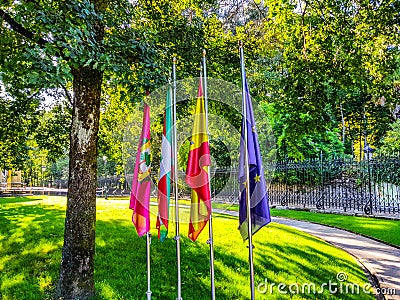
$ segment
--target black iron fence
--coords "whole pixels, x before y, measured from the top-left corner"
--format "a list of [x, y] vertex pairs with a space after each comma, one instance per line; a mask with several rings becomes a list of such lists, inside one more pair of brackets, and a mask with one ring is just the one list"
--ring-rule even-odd
[[352, 159], [346, 159], [342, 158], [326, 160], [322, 158], [317, 160], [310, 160], [302, 162], [296, 162], [288, 161], [266, 166], [268, 170], [275, 169], [269, 188], [269, 200], [272, 205], [278, 205], [308, 208], [324, 209], [354, 212], [361, 212], [367, 214], [383, 213], [388, 214], [398, 214], [400, 207], [400, 159], [396, 157], [380, 157], [359, 162]]
[[[378, 157], [367, 160], [359, 161], [349, 158], [326, 159], [322, 158], [297, 162], [288, 160], [264, 165], [268, 189], [269, 202], [271, 206], [280, 206], [324, 210], [333, 210], [351, 213], [378, 214], [400, 214], [400, 157]], [[211, 184], [212, 194], [215, 201], [233, 203], [238, 203], [238, 195], [237, 168], [230, 169], [219, 169], [211, 171]], [[132, 178], [132, 174], [124, 176], [115, 176], [98, 179], [98, 196], [129, 195]], [[184, 172], [179, 172], [179, 197], [190, 197], [190, 189], [184, 182]], [[55, 180], [50, 183], [46, 182], [45, 186], [50, 186], [60, 188], [67, 188], [67, 180]], [[156, 198], [157, 193], [155, 185], [153, 185], [152, 195]]]
[[[322, 158], [297, 162], [288, 160], [264, 165], [268, 189], [269, 202], [271, 206], [283, 206], [287, 207], [334, 211], [350, 213], [373, 214], [400, 214], [400, 157], [379, 157], [369, 160], [357, 161], [351, 158], [344, 158], [326, 159]], [[221, 170], [212, 171], [211, 186], [215, 201], [238, 203], [238, 192], [237, 169]], [[181, 194], [189, 196], [187, 188], [183, 186]]]

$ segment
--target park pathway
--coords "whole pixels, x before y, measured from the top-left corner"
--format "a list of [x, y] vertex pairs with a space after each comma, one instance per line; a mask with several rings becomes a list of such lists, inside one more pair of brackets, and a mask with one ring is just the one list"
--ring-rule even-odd
[[[289, 226], [308, 233], [344, 250], [354, 256], [379, 282], [379, 288], [377, 291], [388, 300], [400, 300], [400, 249], [388, 245], [363, 236], [358, 235], [344, 230], [308, 222], [282, 218], [277, 217], [273, 217], [271, 221], [281, 224]], [[213, 212], [237, 216], [238, 212], [217, 209], [213, 209]], [[380, 299], [383, 299], [381, 295]]]

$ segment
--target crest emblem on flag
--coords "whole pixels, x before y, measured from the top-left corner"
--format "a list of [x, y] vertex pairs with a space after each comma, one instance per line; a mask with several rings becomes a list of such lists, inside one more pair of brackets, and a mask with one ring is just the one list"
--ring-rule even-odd
[[149, 177], [151, 171], [151, 167], [150, 156], [151, 158], [150, 151], [150, 140], [144, 137], [142, 145], [140, 149], [140, 160], [138, 174], [138, 181], [140, 182], [144, 180], [148, 177]]

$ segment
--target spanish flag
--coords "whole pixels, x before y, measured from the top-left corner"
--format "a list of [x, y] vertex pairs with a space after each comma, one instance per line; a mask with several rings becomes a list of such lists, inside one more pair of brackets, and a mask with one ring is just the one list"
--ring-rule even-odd
[[187, 166], [186, 173], [186, 183], [192, 188], [191, 197], [191, 204], [190, 215], [189, 232], [188, 236], [193, 241], [195, 241], [209, 220], [211, 212], [211, 196], [210, 192], [208, 168], [211, 164], [211, 160], [208, 140], [206, 115], [202, 84], [202, 78], [200, 78], [198, 90], [197, 101], [194, 119], [194, 127], [193, 127]]

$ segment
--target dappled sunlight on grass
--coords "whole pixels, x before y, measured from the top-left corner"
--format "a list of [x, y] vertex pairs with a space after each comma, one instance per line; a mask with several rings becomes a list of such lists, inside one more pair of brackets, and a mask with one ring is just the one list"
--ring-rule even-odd
[[62, 242], [61, 241], [58, 243], [52, 243], [42, 239], [38, 241], [36, 246], [29, 249], [26, 249], [21, 252], [22, 255], [35, 254], [46, 254], [55, 250], [57, 250], [62, 246]]
[[46, 299], [54, 287], [56, 278], [57, 278], [61, 259], [61, 249], [63, 241], [63, 227], [65, 211], [59, 208], [59, 205], [51, 206], [43, 204], [44, 203], [37, 199], [31, 205], [29, 201], [17, 202], [19, 201], [8, 201], [7, 204], [2, 203], [0, 214], [0, 235], [6, 237], [0, 240], [0, 270], [2, 271], [0, 275], [1, 289], [0, 298], [5, 299]]
[[4, 204], [19, 203], [29, 202], [38, 201], [42, 201], [42, 199], [41, 197], [33, 196], [22, 196], [20, 197], [0, 197], [0, 205]]
[[113, 290], [111, 286], [105, 282], [100, 282], [97, 286], [98, 289], [100, 294], [101, 294], [103, 299], [111, 300], [118, 299], [120, 298], [117, 293]]
[[2, 289], [6, 289], [11, 287], [14, 285], [22, 283], [25, 279], [25, 278], [22, 274], [18, 274], [14, 276], [10, 276], [6, 275], [2, 278], [2, 282], [1, 287]]
[[[45, 197], [41, 200], [19, 202], [11, 201], [1, 205], [0, 218], [0, 265], [1, 299], [51, 299], [57, 282], [63, 241], [63, 231], [65, 212], [65, 197]], [[313, 282], [318, 285], [329, 280], [335, 280], [337, 272], [344, 271], [348, 276], [348, 281], [361, 284], [367, 282], [364, 274], [352, 257], [322, 241], [302, 232], [272, 222], [254, 236], [255, 279], [257, 285], [266, 282], [291, 284]], [[146, 282], [146, 237], [139, 238], [131, 221], [132, 210], [128, 209], [129, 199], [109, 200], [97, 199], [96, 249], [95, 264], [95, 282], [97, 293], [96, 299], [145, 299], [147, 287]], [[236, 217], [214, 214], [215, 271], [216, 285], [216, 295], [218, 299], [249, 299], [249, 275], [247, 242], [243, 241], [237, 229], [238, 221]], [[210, 299], [209, 248], [206, 242], [208, 238], [208, 226], [195, 243], [187, 238], [188, 224], [181, 222], [181, 245], [182, 297], [195, 300]], [[154, 299], [176, 299], [177, 290], [175, 242], [173, 238], [175, 231], [174, 222], [171, 220], [168, 238], [162, 243], [158, 241], [156, 229], [151, 230], [153, 235], [151, 249], [152, 295]], [[283, 295], [275, 291], [272, 295], [257, 293], [257, 299], [344, 299], [342, 295], [333, 295], [326, 293], [319, 295]], [[372, 295], [355, 295], [345, 299], [373, 299]], [[189, 220], [189, 209], [181, 209], [181, 220]], [[151, 224], [154, 228], [156, 207], [152, 206]]]
[[[336, 281], [336, 274], [342, 271], [347, 273], [350, 281], [362, 286], [367, 282], [363, 272], [352, 257], [322, 241], [309, 235], [291, 228], [272, 223], [255, 235], [255, 259], [256, 285], [266, 281], [273, 283], [300, 284], [312, 282], [318, 285], [330, 280]], [[131, 212], [114, 212], [115, 221], [107, 214], [99, 216], [97, 231], [96, 281], [100, 289], [99, 299], [110, 299], [109, 294], [116, 299], [140, 299], [145, 297], [146, 289], [146, 237], [139, 238], [130, 220]], [[237, 218], [214, 215], [215, 263], [216, 293], [218, 299], [249, 299], [249, 279], [247, 243], [243, 241], [237, 229]], [[207, 227], [195, 244], [187, 238], [187, 224], [181, 224], [182, 295], [188, 299], [209, 299], [209, 246], [205, 243], [208, 238]], [[172, 238], [175, 230], [172, 222], [167, 240], [161, 244], [156, 238], [156, 230], [152, 231], [153, 237], [151, 246], [152, 290], [155, 299], [174, 299], [176, 295], [176, 281], [175, 242]], [[261, 299], [289, 299], [276, 292], [272, 295], [256, 295]], [[334, 296], [326, 292], [318, 296], [318, 299], [344, 299], [342, 295]], [[316, 299], [315, 294], [309, 295], [292, 295], [292, 299]], [[346, 299], [375, 299], [370, 295], [351, 295]], [[126, 290], [126, 282], [134, 282], [135, 289]], [[183, 209], [180, 214], [183, 219], [188, 218], [188, 209]], [[123, 214], [128, 216], [125, 220], [120, 218]]]
[[[300, 231], [284, 226], [273, 223], [262, 231], [268, 235], [263, 242], [258, 240], [263, 237], [257, 237], [259, 247], [255, 249], [256, 267], [257, 273], [262, 273], [264, 278], [271, 284], [276, 283], [295, 284], [302, 285], [308, 283], [314, 283], [317, 287], [330, 281], [334, 282], [338, 282], [336, 277], [338, 273], [345, 272], [348, 277], [348, 282], [355, 283], [362, 287], [367, 283], [363, 271], [354, 263], [354, 259], [346, 253], [320, 240]], [[362, 297], [362, 295], [346, 295], [346, 299], [367, 299]], [[324, 295], [329, 296], [327, 289]]]
[[51, 287], [53, 283], [54, 279], [53, 277], [48, 274], [48, 272], [43, 272], [45, 273], [40, 274], [40, 276], [38, 279], [39, 290], [43, 293]]

